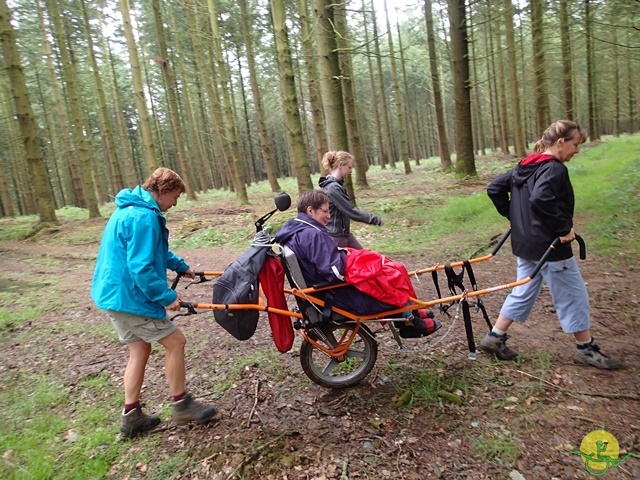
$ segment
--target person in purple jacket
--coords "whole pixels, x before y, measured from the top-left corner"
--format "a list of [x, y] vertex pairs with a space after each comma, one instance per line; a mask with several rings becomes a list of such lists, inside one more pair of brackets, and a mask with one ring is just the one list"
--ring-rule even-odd
[[576, 237], [573, 222], [574, 207], [575, 203], [573, 190], [565, 164], [575, 155], [586, 138], [586, 134], [577, 123], [567, 120], [559, 120], [547, 128], [542, 137], [535, 145], [533, 154], [524, 159], [512, 170], [495, 178], [487, 188], [487, 192], [499, 213], [509, 219], [511, 226], [511, 239], [512, 251], [517, 257], [517, 280], [529, 277], [546, 250], [557, 237], [562, 241], [541, 269], [539, 274], [526, 284], [516, 287], [506, 298], [494, 327], [481, 341], [481, 349], [494, 355], [502, 360], [513, 360], [519, 355], [506, 344], [508, 328], [515, 322], [524, 323], [529, 315], [541, 291], [543, 279], [547, 284], [563, 331], [574, 336], [577, 346], [574, 352], [574, 361], [604, 369], [619, 369], [623, 364], [617, 359], [603, 353], [595, 342], [590, 332], [590, 308], [587, 290], [576, 260], [572, 252], [571, 243]]
[[[345, 283], [345, 268], [347, 251], [336, 246], [327, 231], [326, 224], [330, 218], [329, 207], [329, 197], [320, 190], [309, 190], [300, 195], [297, 205], [298, 213], [296, 218], [288, 221], [284, 225], [276, 234], [275, 241], [290, 248], [295, 254], [307, 286]], [[398, 308], [392, 305], [382, 302], [350, 285], [333, 289], [333, 305], [339, 308], [364, 314], [375, 314]], [[431, 328], [427, 328], [426, 320], [412, 316], [405, 322], [399, 322], [399, 333], [406, 338], [415, 338], [433, 333], [434, 327], [439, 329], [439, 322], [430, 321]]]

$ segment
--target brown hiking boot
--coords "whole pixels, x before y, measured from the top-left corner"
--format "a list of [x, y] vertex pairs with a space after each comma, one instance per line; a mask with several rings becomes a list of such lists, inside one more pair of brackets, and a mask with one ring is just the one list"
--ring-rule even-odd
[[145, 431], [152, 429], [160, 423], [160, 419], [158, 415], [154, 414], [150, 415], [145, 414], [140, 407], [138, 407], [131, 410], [125, 414], [123, 409], [120, 431], [121, 438], [132, 438]]
[[183, 398], [175, 402], [173, 408], [173, 419], [176, 424], [182, 424], [194, 421], [200, 424], [210, 421], [216, 415], [216, 410], [214, 406], [200, 403], [193, 399], [189, 393]]
[[506, 346], [507, 333], [499, 335], [491, 331], [481, 340], [480, 345], [481, 349], [486, 352], [492, 353], [500, 359], [503, 360], [513, 360], [518, 357], [518, 353]]
[[577, 347], [574, 353], [574, 360], [579, 363], [593, 366], [597, 368], [611, 370], [623, 368], [622, 362], [614, 357], [609, 356], [602, 353], [599, 347], [592, 340], [591, 343], [581, 347]]

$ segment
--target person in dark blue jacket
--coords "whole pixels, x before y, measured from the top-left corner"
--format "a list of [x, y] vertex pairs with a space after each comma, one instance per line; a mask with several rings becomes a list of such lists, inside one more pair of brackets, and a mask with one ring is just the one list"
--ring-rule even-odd
[[[330, 218], [329, 207], [329, 198], [323, 191], [311, 190], [300, 194], [297, 205], [298, 213], [296, 218], [286, 222], [276, 234], [275, 241], [290, 248], [296, 256], [307, 286], [326, 284], [337, 284], [345, 282], [346, 250], [337, 247], [327, 232], [326, 224]], [[333, 289], [333, 305], [339, 308], [367, 315], [379, 313], [398, 308], [379, 300], [359, 290], [353, 284]], [[429, 335], [440, 327], [440, 323], [430, 318], [426, 320], [406, 312], [409, 316], [406, 321], [398, 322], [400, 335], [406, 338], [416, 338]]]
[[557, 237], [563, 242], [553, 252], [536, 277], [527, 283], [517, 287], [507, 296], [494, 327], [481, 341], [481, 348], [503, 360], [513, 360], [519, 355], [506, 345], [506, 331], [514, 321], [524, 323], [531, 312], [541, 291], [543, 279], [548, 287], [563, 331], [574, 335], [577, 346], [574, 355], [575, 362], [605, 369], [616, 369], [622, 367], [622, 363], [617, 359], [603, 353], [595, 343], [590, 331], [590, 311], [588, 293], [577, 262], [572, 253], [571, 243], [576, 237], [573, 222], [575, 201], [568, 170], [565, 165], [575, 155], [586, 138], [586, 134], [577, 123], [561, 119], [548, 127], [534, 148], [534, 153], [521, 161], [514, 169], [494, 179], [487, 188], [487, 192], [499, 213], [509, 219], [511, 226], [511, 239], [512, 251], [517, 257], [517, 280], [528, 278], [549, 246]]
[[180, 310], [180, 300], [177, 293], [167, 285], [167, 268], [194, 278], [194, 272], [182, 259], [171, 252], [168, 247], [169, 234], [163, 213], [177, 204], [178, 198], [185, 190], [184, 182], [178, 174], [167, 168], [157, 168], [143, 184], [133, 189], [125, 189], [118, 193], [115, 199], [116, 208], [104, 230], [93, 279], [91, 295], [97, 306], [106, 311], [121, 341], [128, 346], [129, 358], [124, 375], [125, 396], [120, 431], [124, 437], [132, 437], [159, 424], [159, 416], [146, 414], [141, 410], [140, 395], [152, 343], [157, 342], [165, 347], [165, 372], [174, 401], [174, 420], [178, 423], [193, 421], [202, 423], [212, 419], [216, 412], [215, 408], [195, 401], [186, 390], [184, 350], [186, 339], [175, 323], [170, 321], [167, 310]]

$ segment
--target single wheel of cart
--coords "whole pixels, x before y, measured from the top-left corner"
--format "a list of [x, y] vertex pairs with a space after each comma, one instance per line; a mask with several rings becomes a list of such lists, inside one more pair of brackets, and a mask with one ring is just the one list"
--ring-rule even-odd
[[376, 363], [378, 352], [378, 344], [372, 333], [366, 326], [356, 323], [347, 323], [343, 324], [329, 324], [307, 330], [307, 337], [300, 347], [300, 360], [303, 371], [313, 382], [321, 386], [332, 389], [339, 389], [354, 386], [370, 373]]

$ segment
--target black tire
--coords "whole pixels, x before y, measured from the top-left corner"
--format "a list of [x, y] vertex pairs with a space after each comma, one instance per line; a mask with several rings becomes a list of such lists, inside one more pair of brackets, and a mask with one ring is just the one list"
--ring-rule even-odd
[[[342, 360], [336, 360], [315, 347], [307, 341], [302, 342], [300, 353], [300, 360], [303, 371], [313, 382], [323, 387], [333, 389], [340, 389], [350, 387], [357, 384], [368, 375], [374, 366], [377, 359], [378, 349], [378, 344], [369, 329], [361, 325], [351, 346]], [[345, 338], [349, 338], [356, 326], [355, 324], [332, 324], [309, 330], [308, 335], [315, 341], [328, 348], [336, 347], [342, 335], [346, 332]]]

